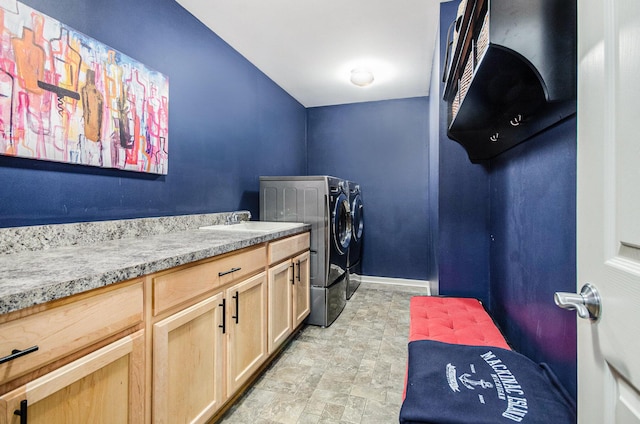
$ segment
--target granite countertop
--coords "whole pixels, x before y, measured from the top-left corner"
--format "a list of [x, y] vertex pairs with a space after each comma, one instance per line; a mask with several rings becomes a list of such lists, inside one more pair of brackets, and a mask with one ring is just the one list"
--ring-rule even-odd
[[298, 228], [267, 232], [194, 229], [157, 235], [101, 241], [91, 244], [59, 247], [45, 250], [26, 251], [0, 256], [0, 315], [111, 284], [139, 277], [178, 266], [290, 235], [301, 233], [309, 229], [310, 225], [301, 224]]

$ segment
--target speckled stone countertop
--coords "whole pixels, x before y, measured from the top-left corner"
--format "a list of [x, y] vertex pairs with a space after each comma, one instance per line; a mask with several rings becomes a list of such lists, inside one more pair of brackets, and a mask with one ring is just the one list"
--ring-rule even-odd
[[[0, 255], [0, 315], [28, 307], [167, 269], [308, 230], [311, 226], [307, 225], [296, 228], [266, 233], [260, 232], [217, 230], [186, 229], [158, 234], [138, 234], [134, 237], [98, 240], [93, 242], [85, 239], [83, 243], [64, 245], [37, 250], [26, 250]], [[208, 220], [209, 225], [220, 222]], [[197, 221], [196, 225], [201, 225], [203, 221]]]

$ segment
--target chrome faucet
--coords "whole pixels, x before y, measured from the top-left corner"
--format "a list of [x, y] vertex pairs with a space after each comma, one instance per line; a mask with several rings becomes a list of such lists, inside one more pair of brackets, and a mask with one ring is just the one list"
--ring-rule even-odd
[[239, 219], [238, 212], [232, 212], [231, 214], [227, 216], [225, 224], [228, 225], [238, 224], [240, 222]]
[[[225, 225], [229, 225], [238, 224], [241, 222], [240, 216], [240, 212], [236, 211], [234, 211], [226, 217], [225, 224]], [[243, 213], [247, 214], [249, 221], [251, 218], [251, 213], [248, 211], [240, 211]]]

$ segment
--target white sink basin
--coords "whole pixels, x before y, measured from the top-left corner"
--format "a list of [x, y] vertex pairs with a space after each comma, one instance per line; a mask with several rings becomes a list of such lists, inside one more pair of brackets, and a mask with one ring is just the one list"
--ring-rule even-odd
[[200, 229], [211, 230], [234, 231], [261, 232], [266, 233], [286, 230], [303, 227], [305, 223], [287, 222], [252, 221], [251, 221], [242, 221], [241, 223], [225, 225], [223, 224], [200, 227]]

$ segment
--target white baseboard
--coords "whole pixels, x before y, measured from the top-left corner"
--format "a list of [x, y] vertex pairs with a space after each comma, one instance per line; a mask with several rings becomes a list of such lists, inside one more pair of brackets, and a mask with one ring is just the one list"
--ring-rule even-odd
[[384, 277], [370, 276], [364, 275], [360, 275], [359, 278], [362, 284], [374, 284], [382, 285], [403, 287], [421, 289], [426, 289], [428, 293], [431, 293], [431, 285], [429, 280], [423, 280], [407, 279]]

